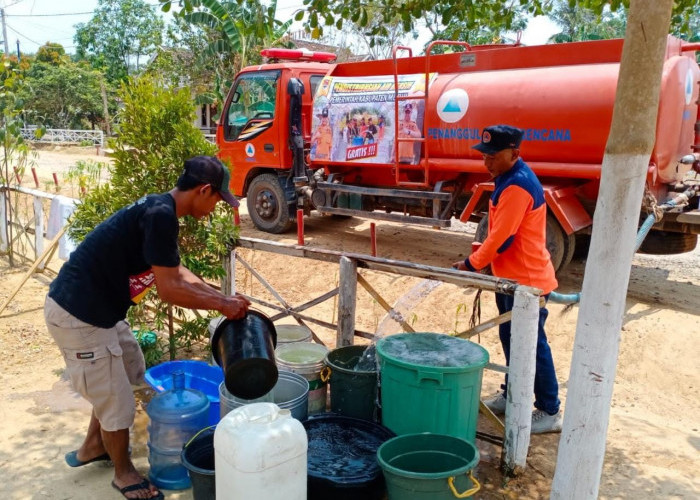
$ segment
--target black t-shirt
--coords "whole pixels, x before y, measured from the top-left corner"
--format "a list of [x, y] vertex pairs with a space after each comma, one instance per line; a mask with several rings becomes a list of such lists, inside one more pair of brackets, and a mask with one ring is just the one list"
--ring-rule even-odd
[[175, 208], [175, 201], [169, 193], [155, 195], [149, 195], [118, 211], [97, 226], [74, 251], [50, 286], [49, 296], [68, 312], [82, 321], [98, 327], [109, 328], [125, 318], [128, 308], [140, 300], [154, 283], [154, 276], [150, 266], [176, 267], [180, 262], [177, 240], [179, 229]]

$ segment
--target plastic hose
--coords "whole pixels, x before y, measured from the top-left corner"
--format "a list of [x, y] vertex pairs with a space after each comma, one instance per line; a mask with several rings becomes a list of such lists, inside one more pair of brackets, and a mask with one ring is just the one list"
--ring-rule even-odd
[[[658, 206], [659, 211], [655, 212], [660, 214], [681, 204], [687, 203], [696, 193], [695, 189], [691, 188]], [[635, 242], [635, 253], [639, 248], [644, 240], [657, 220], [656, 214], [653, 212], [648, 215], [638, 231]], [[580, 292], [569, 294], [562, 294], [552, 290], [548, 299], [554, 303], [573, 305], [580, 302], [581, 296]]]

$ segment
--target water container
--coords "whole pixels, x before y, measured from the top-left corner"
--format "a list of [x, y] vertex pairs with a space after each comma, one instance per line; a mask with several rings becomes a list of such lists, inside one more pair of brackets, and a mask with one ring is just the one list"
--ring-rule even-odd
[[303, 376], [292, 372], [280, 370], [278, 380], [272, 391], [259, 398], [252, 400], [248, 400], [237, 398], [230, 393], [226, 388], [224, 383], [220, 384], [219, 391], [220, 400], [221, 404], [220, 408], [221, 418], [235, 409], [247, 404], [263, 402], [269, 402], [274, 403], [282, 409], [286, 409], [290, 410], [292, 417], [302, 421], [308, 417], [308, 405], [309, 383]]
[[280, 324], [281, 325], [274, 325], [277, 333], [277, 343], [278, 345], [290, 343], [309, 342], [312, 340], [312, 331], [307, 327], [302, 325]]
[[281, 409], [273, 403], [254, 403], [237, 408], [226, 415], [217, 426], [214, 437], [217, 500], [249, 500], [254, 499], [277, 500], [307, 500], [307, 437], [303, 425], [291, 416], [290, 410]]
[[483, 369], [489, 359], [488, 352], [481, 346], [466, 340], [442, 334], [428, 333], [404, 333], [383, 338], [377, 342], [376, 349], [380, 361], [381, 387], [382, 423], [398, 435], [428, 432], [453, 436], [474, 444], [478, 415]]
[[293, 372], [302, 376], [309, 382], [308, 403], [308, 415], [326, 412], [327, 390], [327, 379], [322, 378], [321, 373], [324, 367], [324, 359], [329, 352], [328, 348], [320, 344], [305, 342], [296, 342], [278, 345], [275, 351], [276, 362], [279, 369]]
[[209, 401], [206, 395], [198, 390], [185, 388], [185, 374], [181, 371], [177, 371], [172, 374], [173, 388], [155, 395], [148, 405], [146, 410], [149, 417], [148, 432], [149, 461], [150, 467], [149, 480], [159, 488], [175, 490], [189, 488], [191, 484], [186, 468], [182, 465], [180, 457], [184, 444], [200, 430], [208, 426]]

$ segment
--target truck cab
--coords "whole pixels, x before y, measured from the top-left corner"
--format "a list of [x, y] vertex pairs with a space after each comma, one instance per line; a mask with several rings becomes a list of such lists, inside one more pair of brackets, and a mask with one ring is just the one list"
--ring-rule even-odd
[[[267, 232], [277, 233], [286, 231], [293, 221], [296, 213], [296, 198], [293, 180], [289, 175], [295, 159], [303, 161], [303, 144], [308, 144], [311, 137], [311, 115], [313, 96], [317, 87], [331, 67], [334, 54], [282, 49], [270, 49], [262, 52], [272, 61], [265, 65], [245, 68], [238, 74], [226, 99], [216, 136], [221, 158], [229, 161], [232, 167], [231, 188], [235, 195], [247, 198], [249, 213], [256, 226]], [[295, 146], [293, 137], [299, 137]], [[299, 142], [302, 150], [298, 151]]]

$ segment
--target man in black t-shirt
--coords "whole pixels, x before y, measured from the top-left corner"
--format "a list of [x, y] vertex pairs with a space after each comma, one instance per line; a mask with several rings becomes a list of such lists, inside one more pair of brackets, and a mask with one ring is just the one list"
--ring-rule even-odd
[[135, 401], [131, 386], [142, 383], [145, 370], [143, 355], [125, 319], [128, 308], [138, 303], [154, 284], [161, 299], [174, 305], [195, 309], [216, 310], [228, 318], [242, 318], [247, 312], [250, 302], [242, 295], [226, 296], [204, 282], [181, 264], [178, 248], [179, 218], [188, 215], [198, 218], [208, 216], [220, 200], [237, 208], [238, 202], [229, 191], [229, 171], [216, 157], [198, 156], [186, 161], [175, 188], [167, 193], [146, 196], [115, 213], [96, 227], [74, 251], [50, 286], [44, 310], [47, 327], [62, 352], [73, 388], [92, 404], [93, 409], [86, 437], [80, 448], [67, 454], [64, 458], [70, 467], [78, 467], [95, 461], [112, 460], [115, 470], [112, 485], [127, 498], [159, 499], [163, 494], [136, 470], [129, 456], [129, 427], [134, 423]]

